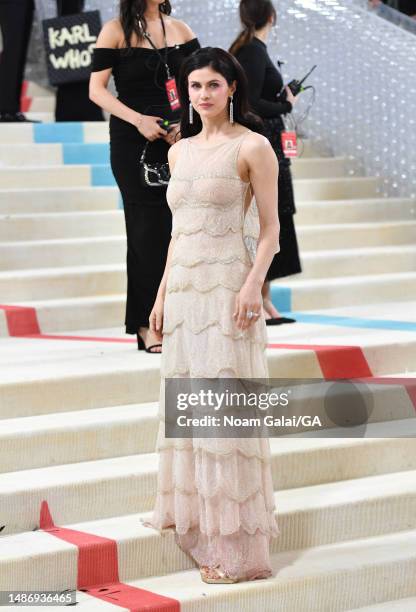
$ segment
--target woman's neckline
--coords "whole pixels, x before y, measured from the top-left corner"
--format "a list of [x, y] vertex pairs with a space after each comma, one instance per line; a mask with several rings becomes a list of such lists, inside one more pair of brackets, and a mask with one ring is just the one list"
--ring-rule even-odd
[[139, 50], [153, 51], [158, 51], [166, 49], [181, 47], [191, 43], [197, 40], [197, 37], [183, 43], [177, 43], [173, 45], [170, 45], [154, 49], [153, 47], [144, 47], [140, 46], [130, 47], [119, 47], [113, 49], [115, 50], [128, 50], [126, 49]]
[[222, 143], [218, 143], [209, 145], [204, 145], [194, 141], [194, 137], [190, 137], [189, 136], [188, 141], [194, 144], [199, 148], [204, 149], [209, 149], [218, 147], [231, 142], [238, 139], [246, 134], [252, 130], [248, 129], [238, 136], [221, 142]]

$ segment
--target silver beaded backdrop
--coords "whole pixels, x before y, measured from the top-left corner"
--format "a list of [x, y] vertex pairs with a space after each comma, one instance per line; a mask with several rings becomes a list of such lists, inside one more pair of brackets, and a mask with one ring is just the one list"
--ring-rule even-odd
[[[379, 193], [385, 196], [404, 196], [416, 198], [416, 87], [415, 36], [379, 17], [367, 8], [367, 0], [280, 0], [275, 3], [278, 16], [277, 28], [272, 29], [267, 48], [274, 62], [281, 59], [285, 63], [282, 69], [286, 83], [293, 78], [300, 78], [315, 64], [319, 65], [308, 82], [317, 89], [314, 105], [309, 110], [312, 95], [310, 89], [302, 94], [293, 114], [301, 133], [314, 140], [323, 151], [330, 149], [334, 155], [346, 155], [350, 161], [349, 170], [351, 175], [359, 173], [380, 177]], [[192, 28], [202, 44], [227, 48], [240, 30], [238, 15], [239, 0], [172, 0], [173, 15], [187, 22]], [[86, 9], [100, 8], [104, 22], [117, 14], [117, 2], [113, 0], [86, 0]], [[44, 16], [52, 16], [56, 10], [54, 0], [37, 0], [38, 8], [43, 6]], [[309, 109], [306, 120], [301, 121]]]

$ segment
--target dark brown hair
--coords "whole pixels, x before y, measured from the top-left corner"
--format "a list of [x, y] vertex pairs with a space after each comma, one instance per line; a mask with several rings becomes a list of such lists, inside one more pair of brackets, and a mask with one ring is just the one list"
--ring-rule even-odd
[[[146, 30], [147, 28], [147, 23], [144, 16], [147, 6], [147, 0], [120, 0], [119, 19], [124, 34], [125, 42], [127, 48], [131, 48], [131, 41], [133, 34], [135, 34], [139, 43], [144, 39], [139, 23], [142, 22]], [[159, 12], [170, 16], [172, 8], [169, 0], [165, 0], [162, 4], [159, 5]]]
[[276, 10], [270, 0], [240, 0], [239, 10], [240, 20], [244, 28], [229, 48], [229, 52], [233, 55], [244, 45], [250, 42], [253, 38], [256, 30], [260, 29], [266, 25], [272, 15], [275, 25], [277, 18]]
[[181, 108], [181, 121], [180, 125], [181, 137], [186, 138], [198, 134], [202, 128], [202, 122], [199, 114], [194, 108], [193, 113], [193, 125], [189, 121], [189, 105], [190, 101], [188, 91], [188, 77], [194, 70], [209, 67], [223, 76], [230, 86], [236, 80], [236, 89], [233, 95], [233, 111], [234, 121], [258, 133], [263, 133], [263, 122], [258, 116], [249, 110], [248, 95], [248, 84], [246, 75], [239, 62], [229, 53], [221, 48], [213, 47], [205, 47], [195, 51], [183, 61], [179, 75], [178, 92]]

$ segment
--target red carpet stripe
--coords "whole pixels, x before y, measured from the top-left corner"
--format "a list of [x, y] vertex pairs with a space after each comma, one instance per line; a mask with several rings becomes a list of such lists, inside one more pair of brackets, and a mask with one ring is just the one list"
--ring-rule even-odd
[[24, 81], [22, 85], [20, 104], [20, 111], [24, 113], [29, 111], [31, 107], [32, 103], [32, 98], [27, 96], [28, 89], [28, 85], [29, 85], [28, 81]]
[[116, 540], [57, 526], [53, 522], [47, 502], [43, 500], [40, 512], [40, 528], [51, 535], [78, 547], [77, 589], [87, 593], [91, 596], [115, 605], [126, 608], [133, 612], [180, 612], [180, 604], [178, 600], [160, 595], [151, 591], [130, 586], [119, 581], [117, 546]]
[[0, 310], [4, 310], [9, 333], [10, 336], [15, 337], [30, 335], [40, 335], [40, 329], [35, 308], [21, 306], [7, 305], [0, 305]]
[[340, 379], [372, 376], [372, 372], [361, 348], [356, 346], [347, 346], [290, 344], [274, 344], [268, 344], [268, 348], [274, 348], [298, 350], [310, 350], [315, 352], [325, 379]]

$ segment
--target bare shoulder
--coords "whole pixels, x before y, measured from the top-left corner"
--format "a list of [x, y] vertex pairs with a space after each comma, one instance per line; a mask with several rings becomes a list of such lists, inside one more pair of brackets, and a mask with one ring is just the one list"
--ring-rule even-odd
[[190, 26], [183, 21], [172, 17], [170, 17], [172, 24], [176, 29], [179, 36], [182, 38], [183, 42], [187, 42], [197, 37], [196, 35], [190, 27]]
[[168, 150], [168, 160], [171, 171], [172, 171], [174, 166], [175, 166], [178, 155], [181, 145], [181, 139], [172, 144]]
[[274, 172], [278, 172], [278, 164], [276, 155], [268, 139], [261, 134], [249, 130], [245, 138], [243, 139], [238, 160], [238, 167], [242, 180], [246, 181], [256, 176], [261, 177], [269, 176]]
[[124, 36], [122, 28], [119, 19], [112, 19], [104, 24], [97, 39], [97, 47], [117, 48], [122, 41]]
[[270, 150], [273, 154], [273, 150], [268, 139], [263, 135], [255, 132], [249, 129], [246, 136], [243, 141], [242, 146], [242, 150], [249, 155], [265, 154], [267, 150]]

